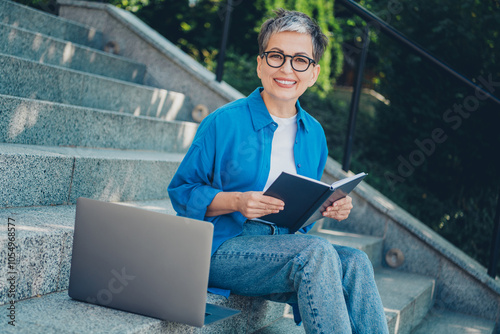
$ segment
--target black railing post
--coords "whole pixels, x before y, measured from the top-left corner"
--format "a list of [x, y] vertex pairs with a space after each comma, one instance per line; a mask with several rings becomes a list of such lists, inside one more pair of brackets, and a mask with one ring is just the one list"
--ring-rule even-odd
[[496, 213], [494, 220], [495, 227], [494, 228], [494, 232], [492, 237], [491, 248], [490, 258], [490, 262], [488, 270], [488, 275], [494, 278], [496, 277], [496, 271], [498, 263], [500, 250], [500, 190], [499, 192], [498, 200], [497, 204]]
[[222, 39], [221, 46], [218, 59], [216, 73], [216, 81], [220, 82], [222, 81], [224, 65], [225, 56], [229, 31], [231, 14], [233, 9], [233, 0], [228, 0], [226, 10], [224, 22], [224, 26]]
[[367, 25], [364, 30], [363, 37], [363, 46], [361, 54], [359, 59], [359, 63], [358, 67], [351, 100], [347, 134], [346, 135], [346, 140], [344, 150], [342, 169], [347, 172], [349, 170], [351, 159], [355, 130], [355, 126], [357, 114], [359, 107], [359, 102], [361, 94], [364, 70], [368, 51], [369, 43], [369, 28]]

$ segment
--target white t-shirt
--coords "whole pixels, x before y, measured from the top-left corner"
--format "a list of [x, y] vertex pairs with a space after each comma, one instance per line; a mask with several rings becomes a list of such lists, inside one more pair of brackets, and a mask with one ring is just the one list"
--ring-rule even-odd
[[281, 118], [271, 115], [271, 116], [278, 126], [274, 133], [272, 144], [270, 171], [264, 190], [265, 191], [283, 171], [293, 174], [297, 174], [294, 157], [294, 146], [296, 138], [297, 128], [297, 121], [296, 123], [297, 114], [289, 118]]

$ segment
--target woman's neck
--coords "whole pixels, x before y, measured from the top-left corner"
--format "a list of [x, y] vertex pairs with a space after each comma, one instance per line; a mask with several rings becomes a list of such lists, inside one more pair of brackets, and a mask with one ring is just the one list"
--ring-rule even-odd
[[296, 101], [276, 101], [261, 93], [261, 95], [268, 110], [271, 115], [281, 118], [288, 118], [292, 117], [297, 114]]

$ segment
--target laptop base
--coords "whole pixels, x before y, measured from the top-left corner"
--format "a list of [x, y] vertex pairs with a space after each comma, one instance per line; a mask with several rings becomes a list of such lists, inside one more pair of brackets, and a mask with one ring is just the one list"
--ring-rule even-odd
[[225, 320], [240, 313], [240, 311], [238, 310], [233, 309], [208, 303], [206, 305], [205, 318], [204, 325], [209, 325], [218, 322], [222, 320]]

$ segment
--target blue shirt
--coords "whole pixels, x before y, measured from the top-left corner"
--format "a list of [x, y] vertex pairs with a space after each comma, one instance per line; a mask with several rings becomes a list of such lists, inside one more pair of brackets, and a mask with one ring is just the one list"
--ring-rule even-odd
[[[201, 123], [191, 146], [180, 165], [168, 188], [169, 196], [178, 215], [212, 222], [214, 226], [212, 249], [212, 255], [223, 242], [240, 234], [247, 219], [239, 212], [213, 217], [205, 217], [206, 211], [215, 196], [221, 191], [228, 192], [262, 191], [266, 183], [270, 171], [271, 149], [273, 135], [278, 126], [269, 113], [260, 93], [264, 88], [259, 88], [247, 97], [230, 103], [209, 114]], [[294, 149], [294, 158], [298, 174], [317, 179], [321, 178], [328, 154], [325, 134], [320, 123], [300, 107], [297, 101], [297, 131]], [[311, 225], [300, 231], [305, 233], [313, 226]]]

